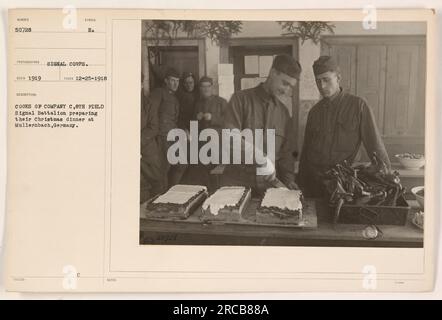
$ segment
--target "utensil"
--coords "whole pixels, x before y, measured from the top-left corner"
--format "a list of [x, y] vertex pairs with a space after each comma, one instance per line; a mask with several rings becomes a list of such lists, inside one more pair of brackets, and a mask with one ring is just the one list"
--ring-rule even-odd
[[420, 195], [419, 194], [420, 191], [424, 191], [424, 186], [417, 186], [413, 188], [412, 187], [411, 191], [415, 197], [417, 201], [422, 209], [424, 208], [424, 196]]

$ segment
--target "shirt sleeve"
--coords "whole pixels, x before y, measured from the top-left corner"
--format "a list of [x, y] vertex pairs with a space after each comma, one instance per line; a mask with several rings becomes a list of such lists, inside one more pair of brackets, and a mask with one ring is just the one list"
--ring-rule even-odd
[[[243, 130], [243, 126], [242, 121], [245, 107], [246, 108], [250, 106], [246, 105], [247, 99], [236, 93], [232, 95], [232, 96], [229, 102], [226, 107], [224, 115], [223, 128], [232, 130], [233, 129]], [[250, 148], [247, 150], [253, 150], [254, 146], [249, 144], [246, 147], [246, 143], [244, 139], [241, 139], [241, 155], [245, 154], [244, 153], [245, 148]], [[231, 141], [229, 146], [230, 160], [235, 152], [234, 145]], [[221, 143], [221, 150], [225, 143]], [[241, 159], [244, 160], [244, 156], [241, 156]], [[223, 154], [226, 150], [222, 150]]]
[[227, 101], [224, 99], [220, 97], [219, 98], [217, 104], [216, 112], [212, 114], [212, 118], [211, 123], [213, 126], [222, 128], [224, 124], [224, 114], [227, 108]]
[[228, 129], [232, 129], [236, 128], [240, 130], [242, 130], [241, 120], [242, 118], [243, 113], [242, 106], [239, 95], [235, 94], [234, 94], [227, 105], [225, 112], [224, 119], [224, 127]]
[[297, 180], [300, 186], [304, 186], [306, 183], [308, 174], [307, 172], [308, 170], [307, 155], [309, 151], [309, 147], [311, 143], [312, 132], [311, 127], [312, 126], [311, 113], [309, 113], [307, 119], [302, 149], [300, 158], [298, 175]]
[[141, 99], [145, 101], [142, 106], [141, 113], [141, 120], [145, 122], [141, 124], [141, 144], [143, 145], [149, 140], [157, 136], [159, 131], [159, 121], [158, 112], [159, 106], [161, 102], [161, 92], [154, 90], [151, 94], [148, 99]]
[[287, 117], [285, 128], [285, 139], [281, 147], [280, 151], [280, 155], [279, 159], [276, 164], [276, 168], [277, 176], [280, 180], [280, 181], [286, 185], [293, 183], [295, 179], [294, 168], [295, 163], [293, 155], [293, 149], [292, 144], [294, 137], [292, 122], [290, 117]]
[[361, 119], [361, 133], [362, 141], [367, 152], [370, 157], [375, 152], [384, 162], [388, 168], [391, 168], [391, 164], [384, 144], [376, 124], [374, 116], [372, 111], [368, 105], [364, 101], [362, 102]]
[[192, 117], [193, 120], [197, 120], [197, 115], [200, 111], [201, 107], [201, 103], [200, 100], [196, 100], [194, 107], [194, 111]]

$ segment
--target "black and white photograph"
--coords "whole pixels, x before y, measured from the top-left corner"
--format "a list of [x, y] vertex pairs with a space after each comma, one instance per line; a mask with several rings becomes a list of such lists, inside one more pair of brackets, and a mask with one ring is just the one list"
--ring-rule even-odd
[[140, 118], [140, 224], [139, 237], [141, 245], [200, 245], [423, 248], [425, 147], [426, 22], [304, 21], [143, 20], [141, 33]]
[[[221, 8], [190, 7], [190, 2], [167, 8], [127, 8], [127, 4], [112, 8], [8, 8], [5, 26], [5, 100], [7, 144], [4, 268], [0, 267], [5, 289], [12, 298], [23, 294], [67, 296], [71, 293], [151, 295], [154, 300], [168, 294], [176, 301], [164, 307], [165, 317], [210, 317], [286, 313], [285, 309], [247, 298], [299, 298], [339, 296], [346, 300], [361, 297], [434, 297], [440, 287], [438, 272], [441, 195], [441, 129], [439, 62], [440, 6], [383, 8], [377, 5], [353, 4], [332, 9], [329, 2], [307, 8], [288, 2], [286, 7], [254, 2], [249, 7]], [[182, 302], [186, 296], [197, 299], [229, 299], [208, 305]]]

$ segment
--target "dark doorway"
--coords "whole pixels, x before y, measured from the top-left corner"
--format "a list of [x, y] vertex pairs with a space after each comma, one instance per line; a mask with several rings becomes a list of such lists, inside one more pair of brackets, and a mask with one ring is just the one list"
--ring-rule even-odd
[[191, 72], [197, 76], [199, 73], [199, 59], [198, 46], [159, 46], [155, 47], [149, 47], [149, 61], [151, 68], [149, 68], [150, 72], [150, 89], [161, 86], [165, 70], [169, 67], [174, 67], [181, 75], [185, 72]]

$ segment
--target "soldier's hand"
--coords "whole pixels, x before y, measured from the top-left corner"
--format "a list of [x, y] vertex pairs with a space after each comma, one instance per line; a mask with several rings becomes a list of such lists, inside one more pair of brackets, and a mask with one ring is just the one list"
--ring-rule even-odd
[[287, 182], [286, 186], [288, 189], [293, 190], [300, 190], [299, 186], [293, 181], [292, 181], [288, 183]]
[[205, 113], [204, 116], [204, 120], [209, 121], [210, 121], [212, 117], [211, 113]]
[[272, 173], [263, 177], [265, 181], [270, 182], [274, 181], [276, 178], [276, 171], [273, 171]]
[[257, 172], [255, 173], [259, 176], [262, 176], [263, 179], [270, 182], [271, 181], [273, 181], [276, 177], [276, 170], [274, 165], [270, 159], [266, 157], [266, 161], [265, 164], [261, 165], [262, 166], [257, 167]]
[[203, 119], [204, 115], [202, 112], [199, 112], [196, 117], [197, 117], [197, 120], [200, 121]]

